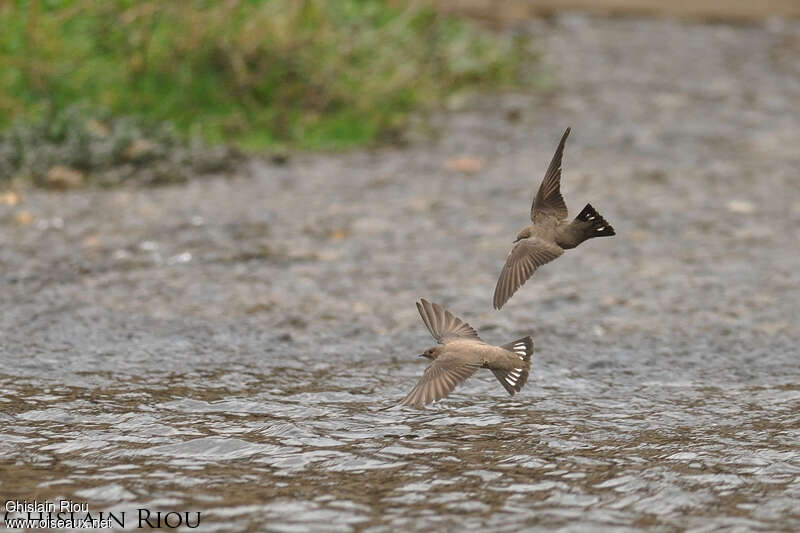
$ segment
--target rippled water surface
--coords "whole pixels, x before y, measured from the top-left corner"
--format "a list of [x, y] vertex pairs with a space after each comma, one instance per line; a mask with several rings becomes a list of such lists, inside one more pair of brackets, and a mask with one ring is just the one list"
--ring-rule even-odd
[[513, 531], [524, 525], [546, 529], [563, 526], [575, 529], [662, 526], [791, 529], [800, 524], [799, 387], [794, 383], [751, 386], [662, 381], [642, 382], [605, 373], [577, 377], [564, 373], [540, 373], [528, 391], [515, 399], [505, 398], [496, 383], [477, 378], [446, 402], [422, 412], [401, 408], [379, 411], [385, 405], [371, 389], [400, 392], [399, 382], [411, 383], [419, 369], [400, 363], [382, 371], [377, 381], [370, 368], [357, 368], [305, 359], [308, 369], [275, 367], [269, 374], [230, 369], [120, 381], [111, 375], [87, 373], [73, 384], [42, 387], [42, 380], [3, 378], [5, 436], [2, 444], [4, 492], [52, 500], [67, 498], [89, 502], [93, 510], [177, 509], [201, 512], [203, 529], [351, 530], [357, 527], [378, 530], [479, 527]]
[[[284, 168], [254, 162], [252, 175], [152, 189], [87, 190], [64, 193], [24, 190], [19, 206], [0, 205], [0, 498], [85, 502], [91, 512], [127, 512], [126, 528], [136, 527], [137, 510], [199, 512], [206, 531], [485, 531], [800, 530], [800, 330], [797, 315], [800, 298], [800, 115], [794, 112], [800, 97], [800, 26], [795, 20], [736, 26], [566, 16], [530, 24], [561, 87], [555, 94], [507, 95], [433, 121], [444, 133], [438, 141], [401, 149], [296, 157]], [[474, 376], [449, 398], [423, 411], [393, 407], [414, 385], [425, 367], [415, 356], [433, 343], [413, 307], [419, 296], [444, 304], [496, 345], [530, 334], [536, 339], [532, 378], [520, 394], [510, 399], [487, 371]], [[491, 292], [512, 238], [527, 219], [529, 201], [564, 126], [574, 127], [565, 154], [563, 192], [573, 214], [589, 200], [618, 230], [614, 239], [593, 239], [539, 270], [499, 313], [491, 310]], [[474, 173], [453, 171], [446, 161], [464, 154], [482, 161]]]

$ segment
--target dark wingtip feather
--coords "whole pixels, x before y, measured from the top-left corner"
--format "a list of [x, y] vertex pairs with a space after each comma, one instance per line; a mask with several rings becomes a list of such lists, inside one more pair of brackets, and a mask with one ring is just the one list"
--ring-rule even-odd
[[504, 267], [494, 293], [493, 304], [494, 309], [499, 310], [504, 306], [513, 294], [514, 290], [512, 287], [513, 283], [510, 275]]

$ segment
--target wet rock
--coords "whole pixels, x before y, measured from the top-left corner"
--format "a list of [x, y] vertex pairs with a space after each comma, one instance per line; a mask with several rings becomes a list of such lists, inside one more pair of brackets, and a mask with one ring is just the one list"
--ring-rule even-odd
[[146, 139], [136, 139], [123, 151], [123, 156], [130, 161], [140, 163], [145, 161], [149, 158], [153, 156], [154, 150], [154, 143]]
[[444, 168], [450, 171], [459, 172], [469, 174], [475, 173], [481, 170], [484, 166], [484, 160], [478, 157], [472, 156], [462, 156], [450, 159], [449, 159], [444, 162]]
[[50, 168], [45, 177], [45, 182], [48, 187], [52, 189], [66, 190], [76, 188], [83, 186], [85, 177], [83, 172], [63, 165], [57, 165]]
[[0, 195], [0, 203], [9, 206], [14, 206], [19, 204], [21, 200], [20, 196], [17, 192], [13, 191], [6, 191]]
[[18, 212], [14, 216], [14, 223], [18, 226], [25, 226], [33, 222], [34, 218], [33, 214], [27, 210], [23, 210]]
[[746, 200], [730, 200], [726, 205], [728, 211], [738, 214], [750, 214], [755, 213], [756, 209], [755, 205], [751, 202]]

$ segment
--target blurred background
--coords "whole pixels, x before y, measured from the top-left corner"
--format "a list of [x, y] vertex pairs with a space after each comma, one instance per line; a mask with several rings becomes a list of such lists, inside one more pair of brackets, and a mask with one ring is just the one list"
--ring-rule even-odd
[[[0, 400], [0, 499], [86, 501], [91, 511], [126, 511], [133, 524], [136, 509], [203, 512], [202, 527], [229, 531], [398, 530], [787, 530], [800, 529], [799, 371], [800, 231], [800, 3], [790, 0], [661, 2], [653, 0], [453, 0], [405, 2], [389, 0], [13, 1], [0, 2]], [[444, 401], [421, 412], [387, 408], [410, 391], [425, 368], [414, 356], [432, 343], [413, 306], [420, 296], [443, 304], [497, 345], [531, 333], [536, 343], [532, 378], [521, 394], [510, 399], [490, 376], [476, 376]], [[616, 237], [588, 241], [537, 272], [500, 312], [491, 310], [492, 291], [512, 240], [528, 219], [530, 203], [564, 128], [573, 127], [564, 155], [562, 191], [573, 216], [589, 201], [616, 229]]]
[[522, 80], [522, 62], [532, 55], [524, 45], [525, 37], [494, 34], [467, 20], [441, 14], [429, 2], [406, 4], [381, 1], [274, 0], [266, 2], [231, 1], [219, 2], [6, 2], [2, 8], [0, 126], [4, 131], [0, 180], [28, 174], [38, 183], [47, 181], [47, 165], [64, 165], [90, 179], [128, 179], [133, 172], [117, 168], [154, 159], [170, 159], [166, 153], [188, 139], [208, 144], [227, 144], [254, 151], [279, 151], [283, 148], [320, 149], [356, 147], [401, 140], [411, 112], [440, 105], [466, 90], [514, 85]]

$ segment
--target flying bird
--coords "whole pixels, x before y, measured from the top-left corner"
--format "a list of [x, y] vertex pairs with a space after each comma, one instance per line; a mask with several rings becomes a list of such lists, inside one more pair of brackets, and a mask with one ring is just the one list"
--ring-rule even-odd
[[522, 229], [518, 234], [499, 277], [494, 293], [493, 304], [495, 309], [500, 309], [531, 276], [538, 267], [559, 257], [567, 249], [575, 248], [584, 241], [591, 238], [615, 235], [615, 229], [588, 203], [575, 219], [567, 221], [568, 211], [560, 191], [561, 165], [565, 142], [570, 132], [570, 128], [566, 128], [540, 186], [533, 200], [531, 210], [531, 224]]
[[532, 337], [527, 336], [501, 346], [490, 345], [482, 341], [475, 330], [467, 323], [451, 314], [440, 305], [421, 299], [416, 305], [423, 321], [430, 332], [439, 345], [428, 348], [421, 356], [431, 360], [419, 382], [400, 404], [419, 408], [448, 396], [456, 386], [470, 377], [479, 369], [484, 368], [490, 369], [506, 390], [512, 396], [521, 390], [528, 378], [530, 369], [530, 359], [534, 349]]

